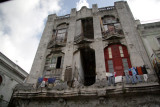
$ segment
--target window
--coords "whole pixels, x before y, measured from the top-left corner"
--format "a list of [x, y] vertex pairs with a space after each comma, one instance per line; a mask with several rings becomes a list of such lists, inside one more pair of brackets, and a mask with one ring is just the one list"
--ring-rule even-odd
[[112, 58], [112, 53], [111, 48], [108, 48], [109, 58]]
[[104, 17], [103, 20], [103, 28], [106, 33], [113, 34], [115, 33], [115, 26], [114, 25], [116, 22], [115, 18], [110, 16], [106, 16], [108, 17]]
[[64, 41], [66, 33], [66, 29], [59, 29], [57, 32], [57, 40], [62, 41]]
[[62, 63], [61, 59], [62, 61], [62, 56], [57, 56], [59, 57], [53, 56], [51, 60], [50, 68], [54, 68], [57, 69], [61, 68], [61, 61]]
[[160, 43], [160, 37], [158, 38], [157, 38], [159, 45]]
[[108, 62], [109, 72], [112, 73], [114, 72], [113, 63], [113, 61], [112, 60], [108, 60]]
[[55, 32], [56, 30], [56, 41], [59, 42], [65, 42], [66, 40], [66, 38], [67, 34], [66, 36], [67, 32], [68, 24], [66, 23], [62, 23], [57, 26]]
[[0, 86], [2, 83], [2, 79], [3, 81], [1, 74], [0, 76]]
[[82, 19], [82, 29], [84, 37], [90, 39], [94, 39], [94, 35], [93, 24], [93, 18], [89, 17], [89, 18]]
[[124, 57], [124, 55], [123, 51], [122, 46], [119, 46], [120, 56], [123, 57]]
[[128, 70], [129, 69], [128, 64], [127, 58], [123, 58], [125, 59], [122, 59], [124, 70]]
[[60, 57], [57, 57], [57, 63], [56, 68], [60, 68], [61, 66], [61, 62], [62, 56], [58, 56]]
[[116, 23], [116, 22], [115, 18], [111, 16], [108, 16], [104, 18], [103, 21], [104, 24]]

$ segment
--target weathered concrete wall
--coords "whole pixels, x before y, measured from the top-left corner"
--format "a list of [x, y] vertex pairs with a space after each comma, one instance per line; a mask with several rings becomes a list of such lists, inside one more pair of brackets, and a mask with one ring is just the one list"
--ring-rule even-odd
[[127, 2], [121, 1], [119, 2], [115, 2], [115, 6], [117, 10], [120, 21], [124, 32], [125, 37], [127, 42], [127, 46], [130, 54], [130, 58], [131, 60], [132, 66], [141, 66], [145, 64], [146, 65], [148, 65], [151, 70], [150, 74], [154, 74], [153, 69], [150, 62], [146, 52], [143, 45], [142, 41], [139, 35], [135, 25], [136, 25], [135, 22], [134, 18], [128, 6]]
[[160, 99], [159, 95], [153, 94], [152, 95], [148, 93], [149, 94], [145, 93], [143, 94], [127, 95], [123, 94], [116, 96], [112, 97], [114, 96], [95, 97], [75, 97], [68, 99], [64, 98], [50, 99], [35, 100], [32, 100], [31, 102], [28, 100], [23, 100], [23, 102], [18, 102], [24, 107], [40, 107], [38, 106], [45, 107], [107, 107], [105, 106], [114, 107], [136, 107], [134, 106], [143, 107], [159, 107], [160, 105]]
[[138, 29], [140, 33], [140, 35], [142, 39], [146, 49], [150, 58], [151, 58], [151, 57], [154, 52], [152, 51], [156, 50], [155, 51], [160, 49], [160, 45], [157, 39], [158, 38], [160, 37], [160, 29], [159, 25], [160, 27], [160, 22], [155, 22], [157, 23], [150, 23], [146, 24], [138, 25]]
[[13, 91], [15, 87], [18, 83], [18, 82], [13, 79], [12, 78], [7, 76], [7, 75], [2, 74], [4, 73], [0, 73], [2, 75], [3, 81], [0, 87], [0, 96], [4, 96], [1, 98], [5, 101], [9, 102], [12, 95]]
[[34, 60], [30, 73], [29, 77], [28, 77], [26, 82], [28, 83], [35, 84], [37, 81], [38, 77], [41, 77], [43, 72], [44, 67], [46, 58], [47, 48], [49, 42], [52, 36], [53, 32], [54, 23], [54, 19], [56, 19], [56, 15], [55, 14], [53, 15], [48, 16], [48, 19], [43, 33], [40, 41], [39, 46], [37, 50], [36, 56], [35, 56]]

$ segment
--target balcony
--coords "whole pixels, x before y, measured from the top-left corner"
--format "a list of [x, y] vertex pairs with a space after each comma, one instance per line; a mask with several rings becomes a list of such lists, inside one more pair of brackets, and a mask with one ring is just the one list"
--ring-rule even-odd
[[110, 31], [102, 32], [102, 36], [103, 40], [108, 40], [115, 39], [120, 38], [118, 39], [124, 38], [123, 31], [120, 29], [116, 29], [118, 30]]
[[63, 19], [70, 18], [70, 14], [69, 14], [62, 16], [58, 16], [57, 19]]
[[[53, 77], [57, 79], [55, 80], [60, 80], [60, 79], [62, 72], [62, 68], [58, 69], [53, 69], [45, 70], [44, 75], [46, 77], [50, 77], [48, 78]], [[47, 67], [50, 68], [52, 67]]]
[[62, 38], [63, 39], [53, 39], [49, 42], [48, 46], [48, 50], [50, 48], [58, 47], [62, 47], [66, 45], [66, 40]]
[[80, 35], [74, 37], [74, 40], [75, 44], [83, 43], [88, 42], [88, 43], [93, 42], [93, 39], [86, 38], [82, 32]]

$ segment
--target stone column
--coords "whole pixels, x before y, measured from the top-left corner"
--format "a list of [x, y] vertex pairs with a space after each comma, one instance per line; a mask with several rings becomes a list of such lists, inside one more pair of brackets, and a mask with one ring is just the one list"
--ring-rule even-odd
[[97, 5], [94, 4], [92, 7], [93, 17], [94, 35], [94, 42], [93, 44], [95, 51], [96, 67], [96, 70], [97, 78], [95, 78], [101, 80], [105, 78], [106, 80], [106, 75], [105, 64], [104, 53], [104, 49], [102, 41], [102, 36], [100, 22], [100, 16], [98, 16], [97, 11], [98, 13], [98, 9]]
[[129, 54], [130, 52], [130, 57], [132, 65], [133, 66], [140, 66], [144, 65], [144, 61], [143, 60], [140, 51], [139, 53], [139, 49], [137, 37], [138, 35], [137, 36], [137, 31], [134, 25], [135, 25], [135, 22], [132, 14], [129, 9], [127, 5], [127, 2], [123, 1], [119, 1], [121, 2], [115, 2], [115, 6], [117, 10], [120, 21], [123, 29], [126, 40], [128, 46]]
[[[61, 79], [64, 80], [64, 78], [65, 74], [64, 76], [66, 69], [66, 67], [72, 67], [73, 57], [73, 52], [74, 40], [76, 25], [76, 9], [75, 8], [71, 10], [70, 18], [69, 21], [69, 25], [67, 37], [67, 43], [65, 49], [65, 54], [64, 59], [63, 70]], [[70, 70], [72, 70], [71, 68]]]
[[54, 19], [56, 19], [57, 15], [56, 17], [56, 14], [52, 14], [54, 15], [49, 15], [48, 18], [46, 25], [41, 38], [36, 54], [35, 59], [34, 57], [34, 62], [33, 62], [29, 77], [28, 77], [26, 82], [28, 83], [32, 83], [33, 84], [37, 83], [38, 76], [39, 77], [41, 77], [43, 72], [44, 67], [46, 58], [47, 48], [49, 42], [51, 38], [53, 33]]

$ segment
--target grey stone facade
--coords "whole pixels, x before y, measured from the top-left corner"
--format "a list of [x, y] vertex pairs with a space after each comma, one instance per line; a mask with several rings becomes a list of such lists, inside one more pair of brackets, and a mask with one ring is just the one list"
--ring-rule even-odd
[[0, 106], [3, 107], [7, 107], [12, 95], [13, 91], [17, 84], [22, 84], [27, 76], [28, 76], [28, 73], [24, 71], [24, 70], [14, 63], [4, 55], [1, 52], [0, 54]]
[[[126, 1], [120, 1], [115, 3], [114, 6], [99, 8], [95, 5], [90, 9], [83, 7], [78, 12], [76, 9], [72, 9], [70, 14], [63, 16], [49, 15], [35, 58], [33, 64], [30, 74], [25, 84], [16, 87], [12, 103], [16, 106], [32, 107], [33, 106], [57, 106], [55, 107], [62, 106], [68, 107], [77, 106], [91, 107], [102, 106], [150, 106], [160, 106], [159, 103], [159, 85], [157, 77], [154, 71], [142, 41], [132, 14]], [[148, 74], [148, 78], [147, 82], [143, 80], [143, 75], [139, 75], [142, 81], [135, 84], [126, 84], [126, 79], [121, 69], [125, 70], [132, 66], [138, 67], [144, 65], [146, 66]], [[106, 78], [108, 73], [116, 70], [115, 84], [110, 86]], [[113, 55], [117, 55], [116, 49], [120, 50], [120, 57], [111, 60]], [[54, 78], [57, 80], [52, 84], [46, 81], [46, 78]], [[45, 82], [45, 86], [39, 82], [40, 76]], [[115, 49], [110, 52], [111, 48]], [[117, 65], [119, 64], [123, 64], [123, 66]], [[114, 68], [112, 67], [114, 62]]]
[[140, 34], [140, 38], [141, 37], [143, 42], [149, 58], [159, 78], [160, 78], [160, 22], [153, 22], [155, 23], [139, 24], [138, 25], [138, 30]]

